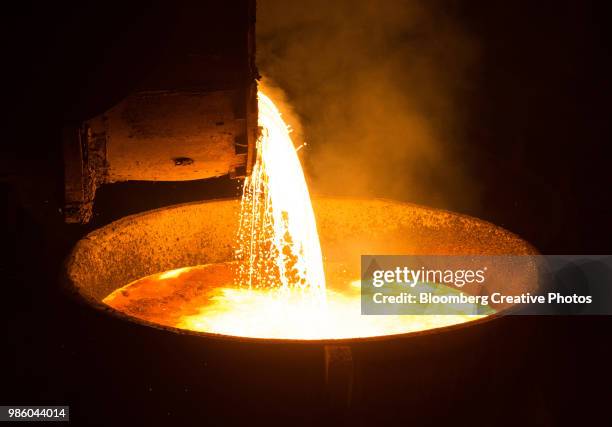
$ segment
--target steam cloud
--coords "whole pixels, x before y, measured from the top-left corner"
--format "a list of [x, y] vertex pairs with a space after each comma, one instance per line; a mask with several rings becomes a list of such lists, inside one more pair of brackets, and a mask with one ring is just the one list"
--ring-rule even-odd
[[438, 2], [415, 1], [313, 0], [294, 2], [279, 0], [259, 0], [257, 6], [257, 62], [267, 90], [277, 102], [280, 88], [292, 110], [281, 102], [281, 112], [294, 129], [294, 141], [298, 146], [303, 139], [309, 144], [302, 152], [313, 193], [386, 197], [461, 210], [476, 202], [477, 188], [469, 179], [466, 161], [461, 155], [462, 98], [469, 89], [469, 79], [478, 55], [477, 46]]

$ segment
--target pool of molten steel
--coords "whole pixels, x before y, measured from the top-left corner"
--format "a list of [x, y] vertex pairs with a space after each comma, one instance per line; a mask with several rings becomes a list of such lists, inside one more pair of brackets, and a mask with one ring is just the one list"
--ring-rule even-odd
[[281, 289], [252, 289], [237, 287], [233, 282], [236, 272], [236, 265], [232, 263], [221, 263], [176, 269], [142, 278], [115, 291], [105, 298], [104, 302], [125, 314], [157, 324], [190, 330], [236, 336], [260, 338], [309, 339], [335, 339], [379, 336], [399, 334], [435, 328], [469, 321], [484, 316], [463, 314], [431, 315], [395, 315], [367, 316], [361, 315], [360, 296], [360, 281], [349, 274], [342, 264], [326, 264], [327, 284], [326, 299], [323, 303], [298, 292], [285, 292]]
[[245, 179], [236, 236], [234, 261], [185, 267], [158, 273], [141, 278], [115, 290], [103, 299], [104, 303], [132, 317], [162, 325], [190, 330], [244, 337], [298, 339], [329, 339], [380, 336], [420, 331], [470, 321], [483, 316], [457, 313], [450, 315], [401, 315], [361, 316], [359, 273], [340, 262], [324, 262], [313, 208], [298, 156], [290, 136], [290, 130], [270, 98], [259, 92], [259, 118], [262, 134], [257, 143], [257, 158], [251, 175]]

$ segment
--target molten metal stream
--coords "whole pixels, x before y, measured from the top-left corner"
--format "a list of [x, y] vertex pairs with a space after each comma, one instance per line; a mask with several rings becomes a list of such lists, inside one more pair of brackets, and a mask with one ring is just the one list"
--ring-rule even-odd
[[321, 250], [313, 209], [303, 172], [287, 126], [277, 108], [267, 96], [259, 91], [259, 124], [262, 129], [262, 134], [257, 143], [258, 156], [251, 175], [244, 183], [236, 257], [240, 264], [237, 283], [252, 289], [279, 289], [284, 295], [298, 291], [323, 303], [325, 298], [325, 280]]
[[251, 176], [245, 180], [237, 239], [236, 262], [178, 269], [141, 279], [115, 291], [104, 299], [105, 303], [128, 314], [157, 323], [186, 329], [227, 335], [265, 338], [315, 339], [364, 337], [396, 334], [434, 328], [468, 321], [482, 316], [459, 314], [433, 316], [361, 316], [359, 281], [342, 273], [342, 267], [328, 265], [328, 279], [334, 286], [327, 289], [322, 254], [314, 214], [303, 172], [287, 126], [273, 102], [259, 91], [259, 122], [263, 132], [257, 143], [258, 156]]

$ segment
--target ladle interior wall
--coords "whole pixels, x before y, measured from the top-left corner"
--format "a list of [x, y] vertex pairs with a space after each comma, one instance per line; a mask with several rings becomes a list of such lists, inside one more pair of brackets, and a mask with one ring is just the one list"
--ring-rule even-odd
[[[239, 217], [239, 200], [220, 200], [173, 206], [123, 218], [89, 234], [77, 244], [67, 262], [68, 281], [80, 294], [91, 302], [97, 303], [114, 290], [146, 275], [186, 266], [227, 261], [232, 259], [234, 239]], [[358, 266], [360, 254], [485, 254], [490, 255], [511, 254], [520, 255], [536, 253], [530, 245], [511, 233], [481, 220], [448, 212], [386, 200], [321, 198], [313, 201], [324, 257], [328, 260], [350, 262], [353, 267]]]

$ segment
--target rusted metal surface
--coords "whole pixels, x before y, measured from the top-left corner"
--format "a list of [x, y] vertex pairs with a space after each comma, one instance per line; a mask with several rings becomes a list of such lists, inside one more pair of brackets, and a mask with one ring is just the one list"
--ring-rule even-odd
[[[169, 91], [137, 94], [130, 96], [105, 113], [85, 122], [80, 126], [72, 126], [64, 135], [65, 182], [66, 196], [66, 222], [88, 222], [96, 189], [102, 184], [133, 180], [152, 181], [182, 181], [211, 178], [226, 175], [241, 177], [250, 172], [254, 158], [255, 140], [257, 136], [257, 127], [252, 127], [251, 122], [257, 120], [256, 109], [245, 110], [237, 107], [242, 101], [241, 91], [173, 92]], [[256, 105], [256, 93], [252, 93], [253, 101]]]
[[106, 135], [101, 129], [104, 125], [105, 119], [101, 117], [94, 120], [89, 124], [81, 125], [69, 125], [64, 127], [63, 132], [64, 178], [65, 183], [64, 204], [64, 216], [67, 223], [85, 223], [90, 220], [96, 191], [99, 186], [107, 180], [108, 163], [106, 157]]
[[[129, 97], [107, 112], [104, 131], [107, 139], [108, 173], [107, 183], [132, 180], [161, 181], [183, 181], [227, 175], [235, 168], [246, 163], [246, 158], [236, 154], [235, 144], [240, 135], [244, 134], [244, 122], [236, 106], [239, 101], [239, 93], [235, 91], [220, 91], [203, 93], [191, 92], [168, 92], [142, 93]], [[177, 159], [190, 159], [178, 163]]]

